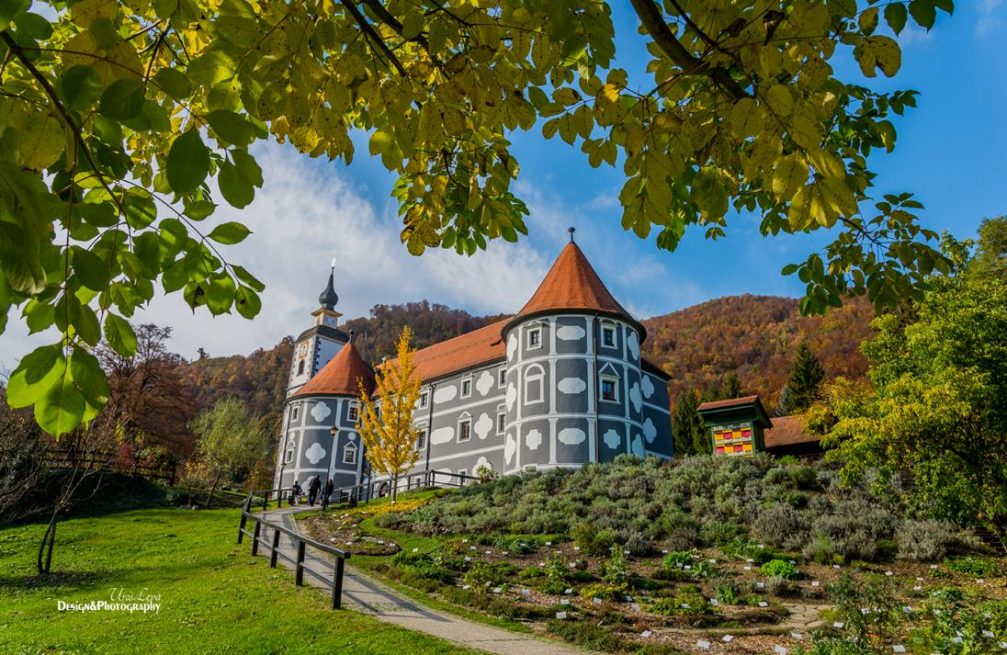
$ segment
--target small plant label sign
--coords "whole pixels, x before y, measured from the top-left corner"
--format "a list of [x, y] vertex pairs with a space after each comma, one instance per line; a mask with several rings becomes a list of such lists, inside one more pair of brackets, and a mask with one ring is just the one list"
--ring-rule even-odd
[[775, 645], [774, 648], [774, 653], [777, 655], [787, 655], [788, 651], [785, 647], [779, 645]]
[[563, 620], [567, 618], [567, 612], [563, 611], [561, 611], [556, 613], [556, 619]]
[[723, 636], [722, 641], [726, 643], [730, 643], [732, 640], [733, 642], [734, 636], [729, 634]]
[[904, 645], [893, 645], [893, 652], [896, 653], [907, 653], [906, 649]]
[[653, 632], [649, 630], [646, 630], [641, 633], [641, 637], [646, 638], [648, 638], [652, 636]]
[[703, 650], [708, 650], [711, 646], [710, 642], [704, 640], [700, 640], [696, 643], [697, 647]]

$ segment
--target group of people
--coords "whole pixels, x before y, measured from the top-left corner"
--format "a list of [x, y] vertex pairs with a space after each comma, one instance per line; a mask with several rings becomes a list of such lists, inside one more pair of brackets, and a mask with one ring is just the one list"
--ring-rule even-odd
[[[323, 488], [318, 476], [312, 476], [307, 483], [307, 500], [310, 506], [314, 506], [316, 501], [320, 500], [322, 509], [327, 509], [332, 494], [334, 490], [334, 486], [331, 478], [327, 480]], [[296, 479], [292, 485], [290, 496], [290, 505], [296, 505], [301, 501], [305, 491]], [[319, 493], [320, 489], [322, 493], [319, 500]]]

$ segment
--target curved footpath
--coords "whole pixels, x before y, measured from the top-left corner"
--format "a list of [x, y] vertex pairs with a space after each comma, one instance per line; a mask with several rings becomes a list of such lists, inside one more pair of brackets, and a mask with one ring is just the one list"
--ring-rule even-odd
[[[535, 636], [501, 629], [428, 608], [416, 603], [361, 572], [347, 563], [344, 570], [343, 607], [373, 616], [379, 620], [412, 630], [432, 635], [462, 646], [500, 655], [584, 655], [587, 651], [557, 642], [543, 640]], [[328, 571], [328, 581], [324, 582], [306, 572], [304, 580], [314, 586], [331, 591], [332, 562], [309, 552], [306, 557], [312, 569]], [[281, 521], [285, 527], [296, 531], [297, 527], [292, 515], [309, 508], [301, 507], [288, 508], [266, 511], [263, 516], [273, 522]], [[296, 559], [296, 548], [291, 537], [281, 534], [280, 551], [292, 559]], [[265, 526], [261, 538], [266, 543], [270, 543], [271, 535]], [[294, 569], [293, 565], [282, 557], [277, 560], [287, 568]]]

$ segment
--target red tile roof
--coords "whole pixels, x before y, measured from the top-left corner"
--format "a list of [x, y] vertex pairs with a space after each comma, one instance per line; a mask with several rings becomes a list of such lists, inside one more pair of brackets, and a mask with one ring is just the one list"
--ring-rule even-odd
[[348, 342], [337, 353], [322, 369], [294, 394], [294, 397], [312, 395], [344, 395], [359, 396], [358, 380], [362, 380], [366, 389], [371, 390], [374, 385], [374, 374], [371, 368], [366, 364], [353, 344]]
[[563, 309], [583, 309], [599, 311], [624, 317], [634, 321], [627, 311], [615, 300], [576, 243], [571, 241], [564, 248], [532, 297], [518, 313], [518, 316], [524, 316], [548, 310]]
[[788, 416], [772, 418], [772, 427], [764, 429], [764, 444], [766, 448], [789, 446], [800, 444], [819, 442], [821, 437], [805, 432], [803, 415], [792, 415]]
[[421, 381], [428, 381], [452, 373], [497, 360], [505, 359], [505, 346], [501, 336], [501, 329], [511, 319], [507, 318], [490, 324], [454, 338], [446, 340], [416, 351], [413, 357], [414, 366]]
[[739, 398], [714, 401], [704, 402], [697, 408], [701, 411], [727, 408], [739, 406], [750, 405], [759, 400], [758, 395], [752, 395]]

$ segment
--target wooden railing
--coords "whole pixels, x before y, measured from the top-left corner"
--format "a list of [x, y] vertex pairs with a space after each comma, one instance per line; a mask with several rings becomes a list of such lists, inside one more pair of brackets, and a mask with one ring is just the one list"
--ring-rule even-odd
[[100, 470], [131, 475], [138, 475], [146, 478], [163, 480], [172, 486], [175, 481], [175, 467], [173, 463], [165, 463], [151, 464], [130, 456], [124, 456], [112, 451], [104, 451], [89, 453], [81, 455], [66, 449], [52, 448], [46, 451], [44, 460], [51, 469], [58, 469], [80, 468], [86, 470]]
[[[275, 568], [279, 557], [295, 566], [295, 585], [302, 586], [305, 572], [324, 582], [330, 582], [325, 572], [316, 570], [306, 564], [306, 552], [308, 547], [333, 556], [334, 560], [332, 579], [332, 609], [340, 609], [341, 605], [345, 560], [350, 559], [350, 553], [307, 537], [278, 523], [266, 519], [260, 515], [252, 513], [251, 508], [254, 495], [263, 495], [263, 511], [268, 507], [269, 497], [275, 493], [280, 502], [289, 489], [276, 489], [250, 493], [243, 507], [237, 541], [241, 544], [245, 535], [252, 539], [251, 554], [257, 556], [261, 545], [269, 549], [270, 567]], [[288, 535], [296, 546], [296, 556], [292, 558], [280, 550], [280, 535]], [[254, 522], [254, 529], [250, 531], [246, 528], [248, 521]], [[272, 530], [271, 536], [267, 538], [263, 531]]]

